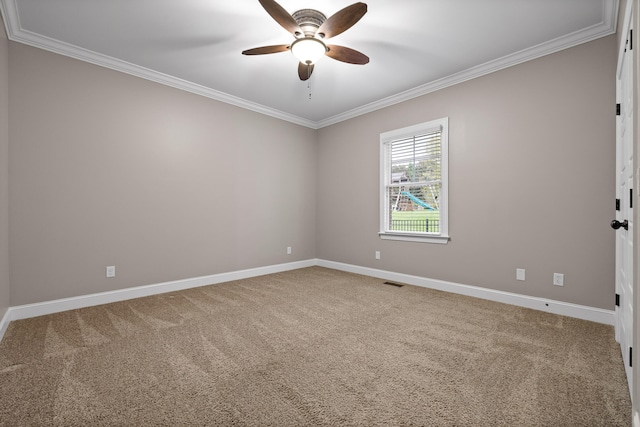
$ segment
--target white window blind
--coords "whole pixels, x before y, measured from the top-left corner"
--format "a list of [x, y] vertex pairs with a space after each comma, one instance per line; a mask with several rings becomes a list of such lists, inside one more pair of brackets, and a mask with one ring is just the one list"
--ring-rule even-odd
[[391, 149], [391, 169], [393, 174], [400, 173], [404, 173], [408, 181], [414, 183], [424, 183], [440, 181], [440, 173], [441, 131], [439, 130], [430, 133], [393, 141], [390, 143]]

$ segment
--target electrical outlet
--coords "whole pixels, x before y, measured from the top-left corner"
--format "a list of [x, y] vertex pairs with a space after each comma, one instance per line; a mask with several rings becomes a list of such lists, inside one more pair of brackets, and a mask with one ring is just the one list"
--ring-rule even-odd
[[115, 271], [115, 266], [107, 266], [106, 269], [106, 276], [107, 278], [111, 278], [115, 277], [116, 272]]
[[376, 260], [380, 260], [381, 258], [381, 256], [380, 251], [375, 251], [375, 258]]
[[290, 247], [287, 247], [287, 253], [288, 255], [292, 254], [292, 247], [288, 246]]
[[558, 273], [554, 273], [553, 278], [553, 285], [558, 286], [563, 286], [564, 284], [564, 274]]
[[525, 269], [517, 268], [516, 271], [516, 280], [523, 281], [525, 281]]

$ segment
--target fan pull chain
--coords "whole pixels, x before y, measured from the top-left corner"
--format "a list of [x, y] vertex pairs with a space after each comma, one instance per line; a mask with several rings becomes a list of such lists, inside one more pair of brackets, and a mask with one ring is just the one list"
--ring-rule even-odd
[[308, 87], [309, 97], [308, 99], [311, 100], [312, 97], [311, 88], [310, 82], [311, 68], [310, 64], [307, 64], [308, 75], [307, 78]]

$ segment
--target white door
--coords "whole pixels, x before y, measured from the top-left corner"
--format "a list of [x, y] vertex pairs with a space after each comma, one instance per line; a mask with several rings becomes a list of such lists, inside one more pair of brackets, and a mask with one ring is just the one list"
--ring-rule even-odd
[[[631, 49], [631, 40], [629, 39], [618, 63], [617, 95], [620, 106], [620, 113], [617, 120], [616, 151], [617, 187], [616, 218], [611, 225], [616, 230], [616, 300], [619, 304], [616, 308], [616, 339], [620, 344], [630, 389], [632, 391], [632, 382], [631, 349], [633, 341], [633, 215], [634, 192], [633, 185], [634, 180], [633, 151], [633, 57]], [[630, 37], [632, 20], [629, 16], [626, 34]]]

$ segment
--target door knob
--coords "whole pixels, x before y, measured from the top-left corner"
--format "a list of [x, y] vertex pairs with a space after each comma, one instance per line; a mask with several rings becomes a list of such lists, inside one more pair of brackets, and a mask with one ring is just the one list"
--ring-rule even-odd
[[628, 220], [623, 220], [625, 221], [620, 222], [617, 220], [613, 220], [611, 223], [611, 227], [616, 230], [620, 228], [621, 227], [625, 229], [626, 230], [628, 230]]

